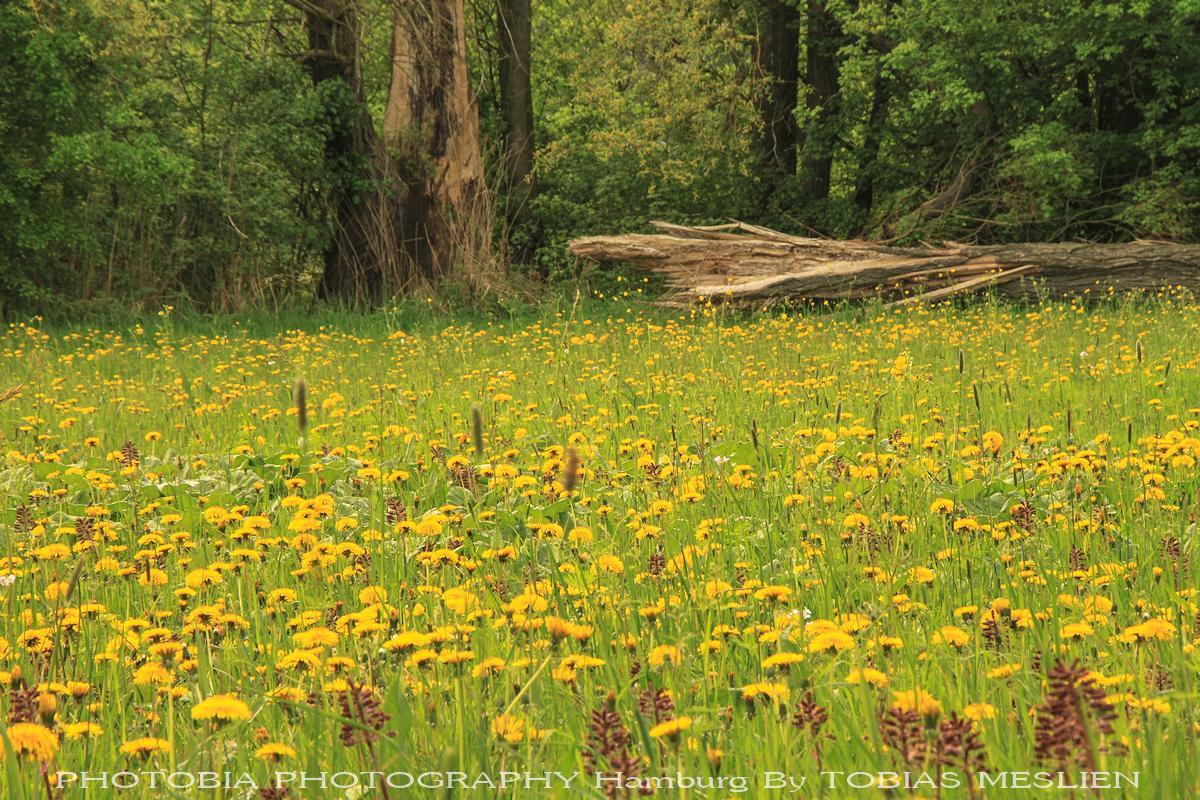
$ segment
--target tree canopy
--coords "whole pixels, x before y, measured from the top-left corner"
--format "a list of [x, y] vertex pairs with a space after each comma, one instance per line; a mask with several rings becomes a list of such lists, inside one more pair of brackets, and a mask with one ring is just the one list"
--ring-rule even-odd
[[[650, 0], [635, 4], [605, 0], [423, 0], [419, 4], [361, 0], [332, 4], [295, 0], [14, 0], [0, 8], [0, 312], [101, 310], [180, 302], [218, 312], [321, 295], [372, 302], [413, 288], [447, 290], [487, 269], [522, 272], [551, 284], [577, 274], [565, 242], [580, 235], [649, 231], [650, 220], [712, 225], [733, 217], [788, 232], [880, 239], [899, 245], [940, 240], [968, 242], [1194, 240], [1200, 196], [1200, 0], [952, 2], [948, 0]], [[389, 267], [361, 273], [350, 289], [329, 279], [331, 255], [346, 254], [350, 218], [367, 228], [385, 218], [392, 226], [371, 245], [378, 259], [407, 252], [416, 272]], [[420, 24], [444, 37], [442, 50], [405, 47]], [[437, 114], [413, 113], [418, 91], [395, 92], [415, 75]], [[451, 173], [470, 177], [471, 209], [444, 182]], [[436, 105], [444, 86], [466, 78], [461, 104]], [[318, 37], [324, 7], [354, 13]], [[313, 66], [336, 49], [338, 80], [325, 80]], [[483, 172], [461, 170], [472, 148]], [[357, 124], [357, 150], [345, 141]]]

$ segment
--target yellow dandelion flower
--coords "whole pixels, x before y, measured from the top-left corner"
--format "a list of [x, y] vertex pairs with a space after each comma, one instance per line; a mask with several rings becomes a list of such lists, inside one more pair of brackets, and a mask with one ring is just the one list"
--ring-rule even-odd
[[483, 660], [476, 665], [472, 670], [472, 677], [477, 678], [484, 676], [489, 676], [497, 674], [505, 668], [505, 661], [500, 658], [492, 657]]
[[525, 720], [509, 715], [502, 714], [491, 720], [490, 727], [493, 735], [510, 743], [517, 743], [523, 740], [525, 735]]
[[766, 600], [770, 602], [786, 603], [789, 596], [793, 593], [793, 589], [785, 586], [767, 586], [757, 590], [754, 594], [755, 599], [762, 600]]
[[231, 722], [250, 719], [251, 711], [247, 705], [232, 695], [227, 694], [212, 696], [202, 701], [191, 710], [191, 718], [196, 719], [209, 719], [216, 725], [223, 725]]
[[599, 557], [596, 561], [596, 567], [597, 571], [604, 573], [618, 574], [623, 573], [625, 568], [623, 563], [619, 558], [609, 555], [605, 555]]
[[971, 638], [969, 634], [961, 629], [954, 626], [942, 626], [938, 633], [933, 636], [933, 643], [944, 642], [956, 648], [960, 648], [969, 643]]
[[157, 661], [150, 661], [139, 668], [134, 676], [134, 684], [139, 685], [164, 685], [172, 683], [174, 675], [173, 671]]
[[438, 663], [454, 665], [461, 664], [474, 659], [475, 655], [473, 651], [469, 650], [464, 650], [444, 649], [438, 655]]
[[296, 750], [288, 746], [281, 743], [267, 743], [260, 747], [255, 752], [255, 756], [261, 760], [271, 763], [277, 763], [285, 757], [292, 757], [296, 755]]
[[1072, 640], [1077, 641], [1093, 634], [1094, 630], [1091, 626], [1086, 623], [1074, 623], [1063, 626], [1059, 631], [1060, 637], [1066, 640]]
[[676, 719], [661, 723], [650, 730], [649, 735], [654, 738], [665, 738], [673, 740], [677, 738], [681, 732], [689, 728], [692, 724], [693, 720], [689, 717], [681, 717]]
[[918, 689], [901, 692], [893, 692], [893, 707], [902, 710], [916, 710], [924, 717], [928, 719], [935, 719], [940, 716], [942, 709], [941, 704], [925, 691]]
[[839, 629], [834, 629], [819, 634], [813, 637], [808, 646], [809, 653], [834, 653], [854, 647], [854, 640], [850, 635]]
[[92, 739], [103, 735], [103, 729], [97, 724], [90, 722], [79, 722], [77, 723], [67, 723], [62, 726], [63, 732], [69, 740]]
[[659, 645], [650, 652], [648, 659], [653, 666], [661, 666], [668, 661], [675, 665], [680, 664], [680, 652], [678, 647], [671, 645]]
[[144, 759], [157, 754], [170, 752], [171, 748], [170, 743], [166, 740], [150, 737], [146, 737], [124, 742], [119, 749], [124, 754]]
[[778, 702], [787, 701], [790, 691], [787, 685], [779, 683], [760, 682], [742, 687], [740, 691], [742, 698], [749, 701], [761, 696]]
[[[17, 723], [9, 726], [5, 734], [11, 745], [13, 752], [20, 758], [31, 761], [50, 761], [58, 750], [58, 736], [42, 725], [31, 723]], [[7, 749], [3, 747], [0, 751], [2, 757]]]
[[964, 715], [968, 718], [975, 721], [995, 718], [996, 712], [995, 706], [985, 703], [974, 703], [967, 705], [964, 709]]
[[865, 680], [868, 683], [881, 687], [885, 686], [889, 683], [889, 679], [886, 674], [878, 670], [869, 667], [859, 670], [853, 670], [847, 677], [847, 682], [854, 684], [858, 684]]
[[763, 669], [770, 670], [776, 669], [786, 674], [792, 665], [802, 662], [805, 658], [804, 654], [785, 652], [770, 656], [762, 662]]

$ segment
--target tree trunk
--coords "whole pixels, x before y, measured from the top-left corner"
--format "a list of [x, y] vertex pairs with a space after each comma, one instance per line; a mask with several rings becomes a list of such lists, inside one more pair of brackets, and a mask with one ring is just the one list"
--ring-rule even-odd
[[890, 92], [890, 79], [881, 73], [874, 82], [871, 111], [858, 161], [858, 173], [854, 199], [855, 204], [868, 216], [872, 208], [874, 196], [874, 177], [885, 126]]
[[[759, 25], [754, 53], [754, 59], [757, 75], [768, 83], [759, 98], [760, 132], [755, 145], [767, 173], [763, 179], [773, 183], [781, 176], [792, 176], [796, 174], [799, 130], [795, 115], [798, 100], [799, 70], [799, 34], [800, 14], [798, 8], [786, 0], [763, 0], [761, 7], [763, 15]], [[768, 194], [775, 188], [768, 186]]]
[[333, 227], [331, 243], [324, 253], [325, 268], [317, 293], [324, 298], [338, 298], [354, 302], [375, 294], [382, 280], [382, 269], [377, 257], [380, 248], [376, 238], [375, 168], [376, 142], [374, 127], [365, 102], [359, 57], [360, 23], [357, 3], [337, 0], [287, 0], [304, 14], [310, 49], [299, 56], [315, 86], [334, 81], [345, 85], [341, 94], [329, 93], [331, 126], [325, 145], [325, 160], [333, 175]]
[[807, 27], [807, 107], [812, 113], [810, 127], [805, 133], [806, 144], [801, 170], [805, 195], [809, 201], [827, 200], [830, 191], [835, 137], [831, 128], [836, 112], [840, 73], [840, 66], [837, 54], [843, 38], [840, 26], [821, 0], [809, 0]]
[[[397, 7], [392, 40], [392, 71], [383, 131], [396, 174], [405, 187], [400, 198], [400, 227], [398, 242], [407, 278], [433, 282], [449, 274], [477, 225], [482, 224], [483, 179], [477, 110], [469, 89], [463, 0], [412, 0]], [[476, 237], [470, 246], [486, 246], [486, 237]]]
[[813, 300], [877, 297], [906, 303], [924, 292], [923, 299], [935, 299], [994, 285], [1000, 295], [1015, 298], [1072, 295], [1099, 300], [1110, 293], [1185, 291], [1200, 295], [1200, 246], [1141, 241], [1124, 244], [1059, 243], [1016, 244], [976, 247], [948, 243], [942, 248], [892, 248], [861, 241], [836, 241], [797, 237], [742, 223], [706, 228], [691, 228], [654, 222], [663, 234], [577, 238], [568, 245], [573, 255], [594, 260], [630, 260], [640, 268], [662, 273], [677, 290], [674, 302], [718, 302], [750, 304], [786, 297]]
[[531, 81], [531, 35], [532, 17], [531, 0], [498, 0], [498, 34], [500, 47], [499, 74], [502, 113], [505, 122], [504, 165], [510, 204], [509, 219], [516, 224], [527, 221], [536, 190], [533, 173], [535, 148], [534, 121]]

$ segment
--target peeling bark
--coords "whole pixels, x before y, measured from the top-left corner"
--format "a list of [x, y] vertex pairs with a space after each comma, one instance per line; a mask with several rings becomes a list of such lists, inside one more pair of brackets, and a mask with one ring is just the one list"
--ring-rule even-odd
[[463, 0], [414, 0], [397, 8], [392, 41], [392, 74], [382, 133], [404, 191], [400, 199], [399, 247], [413, 274], [430, 281], [449, 274], [456, 258], [456, 226], [476, 213], [483, 189], [479, 123], [468, 80]]

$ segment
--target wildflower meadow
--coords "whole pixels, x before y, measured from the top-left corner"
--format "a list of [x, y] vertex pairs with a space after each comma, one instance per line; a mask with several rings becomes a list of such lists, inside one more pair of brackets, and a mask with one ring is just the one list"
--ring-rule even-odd
[[814, 798], [1198, 797], [1200, 724], [1196, 526], [1200, 503], [1200, 314], [1187, 300], [1155, 301], [800, 310], [751, 317], [591, 303], [509, 321], [425, 322], [403, 329], [389, 316], [293, 329], [158, 320], [121, 331], [14, 324], [0, 332], [0, 796], [15, 798], [785, 797]]

